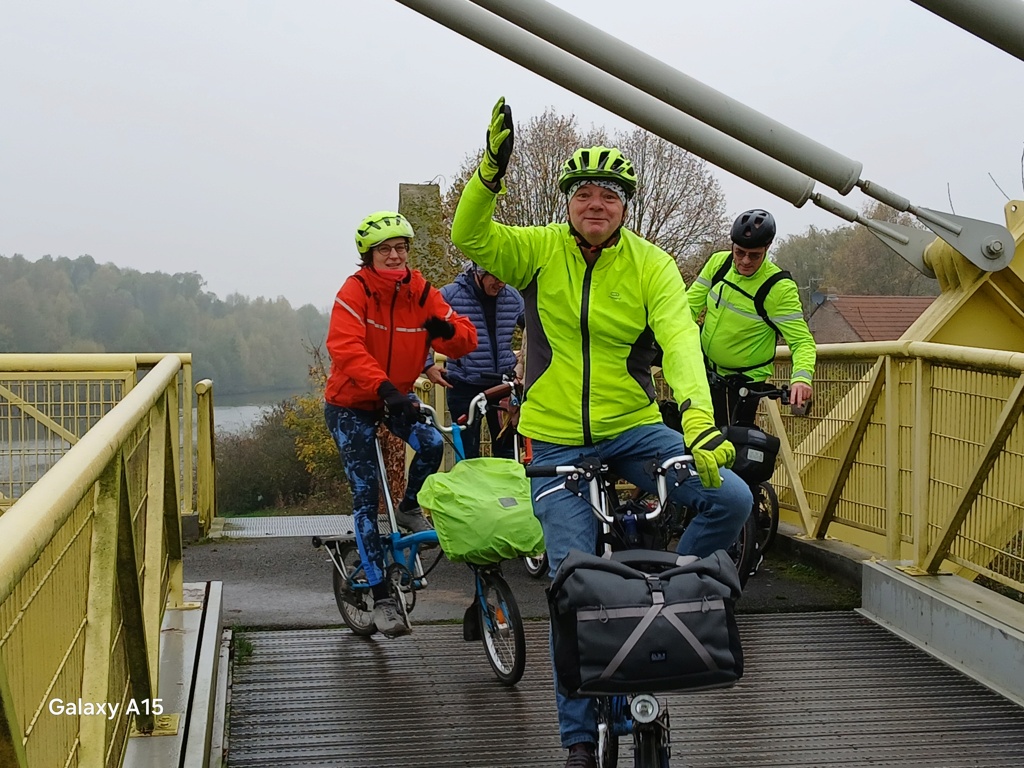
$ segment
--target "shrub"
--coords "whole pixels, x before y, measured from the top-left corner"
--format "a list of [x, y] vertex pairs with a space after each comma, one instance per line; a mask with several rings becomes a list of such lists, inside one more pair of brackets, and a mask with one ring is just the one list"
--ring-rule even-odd
[[257, 423], [242, 433], [225, 435], [216, 439], [217, 504], [221, 514], [235, 514], [288, 506], [306, 505], [319, 493], [327, 490], [326, 478], [319, 482], [315, 481], [296, 452], [296, 432], [286, 425], [286, 415], [296, 407], [292, 401], [284, 401], [265, 411]]

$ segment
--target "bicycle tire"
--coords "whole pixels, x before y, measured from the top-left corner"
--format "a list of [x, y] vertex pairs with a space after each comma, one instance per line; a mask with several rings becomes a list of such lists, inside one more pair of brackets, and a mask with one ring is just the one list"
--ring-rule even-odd
[[476, 571], [480, 582], [483, 601], [479, 602], [481, 638], [489, 664], [500, 682], [507, 686], [513, 686], [521, 679], [525, 670], [526, 654], [524, 624], [512, 590], [498, 571]]
[[539, 578], [548, 574], [548, 558], [546, 552], [542, 552], [541, 554], [535, 557], [523, 557], [525, 567], [529, 576], [533, 578]]
[[634, 729], [634, 768], [669, 768], [668, 755], [668, 749], [662, 744], [655, 729], [645, 727]]
[[373, 618], [373, 597], [368, 587], [354, 590], [350, 583], [367, 585], [365, 575], [356, 577], [352, 575], [360, 566], [360, 557], [356, 544], [349, 543], [339, 546], [338, 557], [345, 571], [344, 576], [336, 567], [332, 566], [333, 576], [333, 589], [337, 606], [345, 623], [354, 634], [367, 637], [375, 634], [377, 630]]
[[779, 523], [779, 504], [776, 491], [769, 482], [765, 481], [752, 488], [754, 495], [754, 508], [758, 526], [758, 541], [760, 554], [764, 556], [776, 539]]
[[760, 556], [757, 543], [758, 527], [756, 517], [752, 512], [746, 519], [737, 540], [729, 547], [728, 552], [738, 571], [741, 586], [745, 586], [746, 582], [759, 564]]
[[598, 700], [597, 721], [598, 725], [597, 768], [617, 768], [619, 747], [619, 736], [616, 730], [611, 704], [611, 698], [603, 697]]

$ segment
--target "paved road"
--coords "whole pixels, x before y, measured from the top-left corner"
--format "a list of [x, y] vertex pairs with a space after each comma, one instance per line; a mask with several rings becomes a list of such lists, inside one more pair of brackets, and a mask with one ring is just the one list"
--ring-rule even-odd
[[[265, 628], [338, 626], [342, 621], [333, 599], [330, 564], [324, 551], [313, 548], [308, 537], [267, 537], [260, 539], [218, 539], [186, 546], [184, 558], [185, 582], [220, 581], [224, 584], [225, 621], [226, 625]], [[844, 581], [833, 582], [817, 568], [794, 560], [784, 542], [779, 542], [784, 554], [771, 553], [757, 575], [749, 582], [738, 608], [741, 612], [763, 612], [847, 609], [857, 604], [858, 590]], [[429, 578], [430, 586], [419, 594], [412, 618], [414, 622], [460, 621], [473, 593], [470, 573], [466, 565], [452, 564], [443, 558]], [[525, 618], [547, 618], [544, 590], [546, 579], [531, 579], [520, 561], [505, 563], [504, 570]], [[433, 553], [428, 553], [426, 563], [433, 562]]]

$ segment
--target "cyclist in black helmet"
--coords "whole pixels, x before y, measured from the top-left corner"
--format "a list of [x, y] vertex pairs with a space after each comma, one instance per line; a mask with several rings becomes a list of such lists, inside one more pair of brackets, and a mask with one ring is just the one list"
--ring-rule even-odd
[[723, 425], [732, 422], [752, 425], [757, 405], [756, 399], [738, 403], [738, 388], [745, 386], [754, 391], [773, 374], [776, 340], [780, 335], [792, 350], [791, 403], [798, 408], [810, 402], [816, 354], [815, 342], [804, 319], [797, 287], [790, 275], [767, 258], [767, 252], [776, 235], [776, 222], [766, 210], [753, 209], [740, 214], [731, 228], [732, 250], [714, 253], [688, 291], [688, 300], [695, 319], [705, 310], [701, 341], [708, 369], [720, 377], [711, 377], [716, 424]]

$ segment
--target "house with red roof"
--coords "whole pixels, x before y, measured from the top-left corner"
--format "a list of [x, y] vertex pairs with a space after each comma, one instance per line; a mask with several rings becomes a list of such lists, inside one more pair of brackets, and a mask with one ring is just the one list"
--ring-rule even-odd
[[817, 344], [869, 341], [897, 340], [936, 298], [931, 296], [841, 295], [826, 295], [813, 311], [808, 320], [809, 328]]

